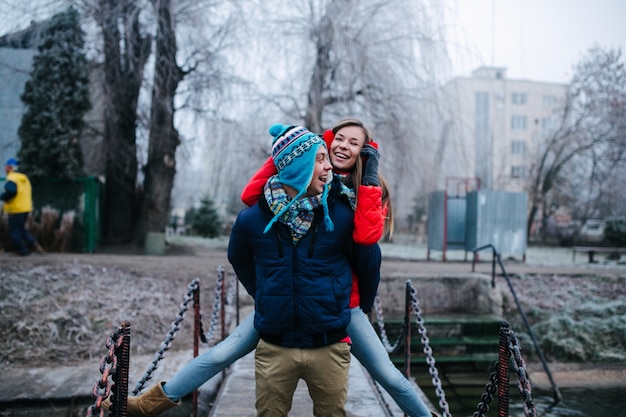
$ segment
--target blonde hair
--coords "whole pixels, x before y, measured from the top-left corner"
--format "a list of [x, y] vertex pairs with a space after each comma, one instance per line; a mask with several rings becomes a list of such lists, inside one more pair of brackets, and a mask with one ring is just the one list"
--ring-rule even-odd
[[[389, 186], [387, 181], [379, 174], [379, 178], [382, 190], [382, 205], [387, 208], [387, 214], [384, 223], [383, 237], [392, 238], [394, 226], [394, 222], [393, 211]], [[352, 126], [360, 128], [363, 132], [365, 136], [364, 145], [373, 142], [373, 136], [370, 130], [359, 119], [353, 118], [346, 118], [336, 123], [331, 130], [335, 135], [341, 128]], [[361, 157], [357, 157], [355, 165], [350, 174], [350, 182], [355, 191], [358, 200], [358, 191], [360, 186], [364, 168]]]

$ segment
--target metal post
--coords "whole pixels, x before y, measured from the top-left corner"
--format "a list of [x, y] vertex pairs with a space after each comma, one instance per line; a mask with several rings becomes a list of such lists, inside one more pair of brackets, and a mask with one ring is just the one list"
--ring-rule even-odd
[[239, 294], [239, 283], [237, 278], [235, 277], [234, 283], [235, 287], [236, 299], [236, 325], [238, 326], [240, 323], [240, 313]]
[[492, 282], [491, 284], [492, 288], [495, 288], [496, 282], [495, 284], [496, 270], [496, 260], [497, 254], [495, 248], [493, 248], [492, 265]]
[[[446, 260], [446, 255], [448, 235], [447, 236], [448, 230], [448, 194], [447, 189], [444, 192], [444, 215], [443, 246], [443, 250], [442, 261], [445, 262]], [[446, 186], [447, 187], [447, 183]]]
[[[199, 354], [200, 330], [201, 326], [200, 305], [200, 297], [199, 280], [196, 287], [193, 292], [193, 298], [194, 306], [193, 304], [194, 313], [193, 336], [193, 358], [197, 357]], [[196, 389], [192, 391], [192, 416], [197, 417], [198, 413], [198, 390]]]
[[224, 269], [225, 268], [221, 267], [222, 285], [220, 299], [221, 297], [220, 312], [221, 338], [221, 340], [224, 340], [226, 336], [226, 332], [225, 315], [226, 315], [225, 308], [226, 290], [226, 286]]
[[118, 366], [116, 371], [112, 378], [114, 382], [114, 393], [115, 405], [112, 410], [113, 417], [126, 417], [127, 413], [129, 374], [130, 339], [130, 323], [127, 321], [123, 321], [119, 330], [119, 342], [114, 351], [118, 361]]
[[410, 287], [408, 283], [407, 283], [405, 291], [405, 304], [404, 323], [406, 327], [405, 340], [404, 372], [405, 375], [408, 379], [410, 376], [410, 371], [411, 349], [411, 332], [410, 311], [411, 307], [410, 298]]
[[[407, 281], [405, 291], [405, 305], [404, 322], [406, 327], [405, 342], [404, 372], [405, 377], [410, 380], [411, 353], [411, 310], [411, 289], [410, 282]], [[406, 417], [406, 413], [403, 415]]]
[[509, 374], [510, 352], [508, 347], [510, 334], [508, 322], [502, 320], [499, 336], [499, 344], [498, 375], [498, 417], [509, 417]]

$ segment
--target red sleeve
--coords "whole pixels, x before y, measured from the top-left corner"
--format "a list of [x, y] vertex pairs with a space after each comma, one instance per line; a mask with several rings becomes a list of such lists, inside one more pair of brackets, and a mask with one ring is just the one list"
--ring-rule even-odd
[[241, 195], [242, 202], [248, 206], [255, 205], [263, 193], [263, 189], [268, 179], [277, 173], [272, 157], [270, 156], [263, 165], [252, 177], [243, 189]]
[[354, 217], [354, 224], [353, 239], [357, 244], [370, 245], [376, 243], [381, 239], [384, 228], [384, 222], [387, 210], [382, 208], [382, 188], [379, 186], [374, 186], [360, 185], [358, 192], [358, 197]]

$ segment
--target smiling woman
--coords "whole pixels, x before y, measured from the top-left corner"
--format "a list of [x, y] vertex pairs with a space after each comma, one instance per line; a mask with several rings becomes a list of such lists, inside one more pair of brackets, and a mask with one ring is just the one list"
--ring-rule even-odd
[[333, 167], [336, 171], [348, 172], [353, 169], [361, 151], [367, 140], [366, 133], [361, 127], [350, 125], [338, 129], [330, 145], [330, 156]]

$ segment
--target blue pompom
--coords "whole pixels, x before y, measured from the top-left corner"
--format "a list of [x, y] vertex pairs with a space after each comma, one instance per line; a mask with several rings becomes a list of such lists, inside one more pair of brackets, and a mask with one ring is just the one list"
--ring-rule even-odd
[[270, 127], [269, 132], [271, 136], [276, 137], [282, 132], [284, 131], [285, 127], [285, 125], [281, 124], [275, 124]]

